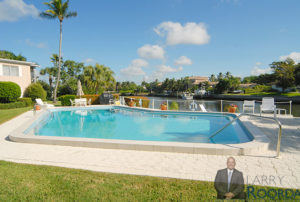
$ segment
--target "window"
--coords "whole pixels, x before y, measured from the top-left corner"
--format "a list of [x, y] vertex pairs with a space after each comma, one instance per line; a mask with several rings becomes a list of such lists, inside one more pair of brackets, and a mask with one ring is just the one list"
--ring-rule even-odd
[[17, 66], [3, 65], [3, 76], [19, 76], [19, 67]]

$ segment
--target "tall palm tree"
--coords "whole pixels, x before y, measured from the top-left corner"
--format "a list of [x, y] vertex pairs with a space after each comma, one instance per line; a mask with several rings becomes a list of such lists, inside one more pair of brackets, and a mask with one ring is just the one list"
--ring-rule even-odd
[[60, 25], [60, 31], [59, 50], [58, 70], [57, 80], [56, 78], [56, 84], [54, 92], [54, 102], [56, 102], [57, 92], [58, 87], [60, 79], [61, 65], [61, 59], [62, 39], [62, 23], [65, 18], [68, 18], [77, 16], [77, 12], [72, 12], [68, 11], [69, 5], [69, 0], [68, 0], [64, 2], [61, 0], [52, 0], [52, 1], [44, 3], [48, 8], [49, 9], [45, 11], [40, 13], [40, 16], [44, 18], [51, 19], [59, 19]]

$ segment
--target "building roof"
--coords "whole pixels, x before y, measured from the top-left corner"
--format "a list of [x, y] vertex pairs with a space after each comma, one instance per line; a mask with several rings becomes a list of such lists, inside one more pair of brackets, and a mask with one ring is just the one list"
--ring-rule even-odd
[[190, 80], [193, 80], [193, 84], [196, 85], [200, 84], [198, 83], [206, 82], [207, 81], [208, 83], [209, 79], [208, 77], [196, 76], [191, 76], [187, 78]]
[[0, 62], [5, 63], [14, 64], [27, 65], [31, 67], [39, 67], [39, 65], [33, 62], [23, 61], [15, 60], [0, 58]]

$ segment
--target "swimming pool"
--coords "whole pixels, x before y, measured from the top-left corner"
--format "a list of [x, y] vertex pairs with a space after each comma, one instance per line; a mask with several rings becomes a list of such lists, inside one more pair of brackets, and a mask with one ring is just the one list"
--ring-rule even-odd
[[143, 141], [175, 142], [196, 143], [238, 144], [252, 141], [253, 137], [241, 122], [238, 120], [217, 135], [211, 141], [209, 138], [214, 132], [221, 128], [233, 119], [236, 115], [216, 113], [199, 113], [151, 111], [119, 107], [109, 107], [84, 109], [76, 108], [70, 108], [63, 110], [53, 110], [48, 113], [29, 127], [25, 132], [40, 136], [70, 137], [75, 138], [88, 138]]

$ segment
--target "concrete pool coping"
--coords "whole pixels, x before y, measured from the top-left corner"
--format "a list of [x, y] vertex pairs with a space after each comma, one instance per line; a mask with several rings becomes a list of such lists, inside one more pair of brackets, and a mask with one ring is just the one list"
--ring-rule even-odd
[[[82, 138], [69, 137], [41, 136], [33, 135], [33, 133], [24, 134], [24, 131], [28, 129], [34, 122], [42, 119], [44, 115], [50, 111], [46, 110], [43, 110], [38, 112], [33, 119], [25, 123], [13, 131], [9, 135], [9, 139], [16, 142], [41, 144], [56, 145], [80, 147], [100, 148], [109, 149], [122, 149], [127, 150], [150, 151], [183, 153], [217, 155], [250, 155], [259, 152], [263, 153], [268, 150], [270, 140], [268, 138], [264, 133], [249, 121], [247, 121], [248, 116], [241, 119], [242, 123], [254, 138], [252, 141], [238, 144], [224, 144], [202, 143], [171, 142], [153, 141], [122, 140], [112, 139]], [[78, 107], [57, 107], [49, 110], [73, 110], [96, 109], [103, 109], [108, 108], [107, 106], [99, 105], [98, 106]], [[113, 106], [116, 107], [141, 111], [156, 112], [162, 112], [159, 110], [146, 109], [136, 108], [132, 108], [124, 106]], [[165, 113], [186, 113], [184, 112], [162, 111]], [[208, 113], [196, 112], [189, 112], [189, 114], [206, 114]], [[228, 113], [214, 113], [217, 114], [222, 114], [226, 115]]]

